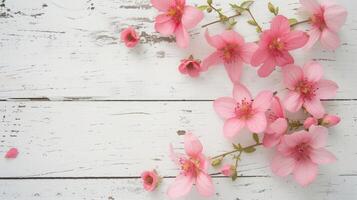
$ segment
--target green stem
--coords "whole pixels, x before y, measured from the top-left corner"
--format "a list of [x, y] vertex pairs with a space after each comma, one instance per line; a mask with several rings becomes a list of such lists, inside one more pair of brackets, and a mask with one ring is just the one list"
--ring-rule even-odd
[[[204, 28], [210, 25], [221, 22], [221, 20], [217, 20], [203, 25], [202, 24], [201, 28]], [[242, 14], [237, 14], [227, 17], [227, 20], [229, 20], [229, 19], [237, 17], [241, 15]]]
[[247, 13], [248, 12], [252, 19], [255, 23], [257, 27], [259, 30], [259, 32], [262, 32], [262, 27], [260, 26], [251, 12], [250, 9], [246, 9]]
[[310, 19], [305, 20], [301, 21], [291, 24], [290, 27], [293, 27], [297, 25], [305, 23], [310, 22]]
[[247, 149], [261, 145], [262, 145], [262, 143], [259, 143], [245, 147], [241, 149], [237, 149], [221, 154], [218, 155], [210, 158], [211, 160], [215, 160], [214, 159], [222, 157], [222, 158], [228, 155], [236, 152], [240, 152], [240, 154], [246, 149]]

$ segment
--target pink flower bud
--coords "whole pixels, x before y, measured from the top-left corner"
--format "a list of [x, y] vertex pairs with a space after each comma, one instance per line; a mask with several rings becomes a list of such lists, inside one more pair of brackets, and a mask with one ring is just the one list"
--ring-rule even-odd
[[19, 152], [18, 152], [17, 148], [12, 148], [6, 153], [5, 158], [11, 159], [16, 158]]
[[225, 176], [229, 176], [228, 177], [232, 175], [234, 173], [233, 169], [234, 171], [234, 167], [233, 166], [229, 164], [225, 164], [222, 168], [221, 166], [220, 172]]
[[121, 39], [125, 44], [128, 48], [131, 48], [136, 46], [139, 41], [139, 37], [136, 32], [134, 28], [130, 27], [129, 27], [125, 29], [121, 32]]
[[318, 120], [316, 118], [312, 117], [307, 117], [309, 118], [305, 119], [304, 124], [303, 124], [305, 129], [309, 129], [312, 125], [318, 125]]
[[178, 68], [181, 74], [187, 74], [191, 77], [198, 77], [201, 71], [203, 71], [202, 65], [201, 64], [199, 60], [195, 60], [191, 55], [190, 58], [181, 60], [181, 62]]
[[323, 117], [322, 121], [322, 125], [330, 127], [335, 125], [339, 123], [340, 121], [340, 117], [339, 117], [336, 115], [327, 115]]
[[150, 192], [154, 190], [157, 186], [159, 182], [159, 178], [160, 179], [156, 171], [154, 170], [150, 171], [145, 171], [141, 174], [141, 178], [143, 181], [143, 186], [146, 191], [150, 191]]

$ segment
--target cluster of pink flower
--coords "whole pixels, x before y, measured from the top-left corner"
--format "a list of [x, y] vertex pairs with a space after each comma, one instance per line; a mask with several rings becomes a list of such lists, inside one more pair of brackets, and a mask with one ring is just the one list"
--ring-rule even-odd
[[[236, 164], [224, 164], [220, 169], [220, 173], [233, 179], [237, 177], [236, 167], [241, 154], [253, 152], [256, 146], [261, 145], [267, 148], [275, 148], [276, 154], [272, 161], [271, 166], [273, 173], [279, 176], [286, 176], [293, 173], [294, 178], [300, 185], [306, 186], [316, 178], [318, 165], [334, 162], [337, 158], [325, 149], [327, 134], [327, 128], [338, 124], [341, 119], [337, 116], [327, 114], [320, 100], [334, 97], [338, 88], [337, 84], [330, 80], [323, 79], [323, 67], [315, 61], [309, 61], [302, 67], [295, 65], [290, 51], [300, 48], [311, 48], [319, 39], [323, 48], [327, 50], [334, 50], [341, 44], [337, 33], [346, 20], [347, 13], [344, 8], [334, 3], [328, 2], [319, 3], [315, 0], [300, 0], [303, 9], [307, 15], [308, 20], [292, 23], [285, 16], [279, 15], [271, 4], [269, 8], [276, 15], [271, 22], [270, 29], [264, 30], [258, 25], [249, 9], [237, 7], [242, 10], [248, 11], [254, 21], [249, 23], [254, 25], [261, 34], [259, 42], [246, 42], [240, 34], [233, 30], [227, 30], [218, 35], [212, 35], [206, 30], [205, 37], [209, 45], [215, 48], [214, 52], [200, 62], [191, 56], [187, 59], [182, 60], [179, 66], [179, 71], [192, 77], [196, 77], [214, 65], [223, 64], [234, 86], [233, 97], [222, 97], [215, 100], [213, 106], [217, 114], [224, 119], [223, 133], [226, 138], [232, 140], [245, 128], [252, 132], [256, 144], [246, 147], [239, 144], [234, 146], [235, 150], [207, 159], [202, 153], [203, 148], [199, 140], [190, 133], [186, 133], [184, 143], [186, 155], [174, 153], [171, 146], [171, 159], [180, 166], [181, 172], [169, 188], [167, 193], [169, 197], [174, 198], [187, 194], [194, 184], [199, 193], [206, 197], [214, 194], [214, 189], [211, 177], [207, 171], [209, 164], [219, 166], [226, 155], [237, 153], [234, 157]], [[197, 25], [203, 18], [203, 12], [195, 7], [186, 5], [185, 0], [151, 0], [152, 5], [161, 13], [155, 18], [155, 30], [164, 35], [174, 35], [178, 46], [182, 48], [189, 47], [189, 35], [187, 31]], [[273, 91], [262, 91], [253, 99], [249, 91], [240, 81], [244, 63], [256, 67], [260, 66], [257, 73], [261, 77], [267, 77], [273, 72], [276, 66], [281, 67], [283, 80], [288, 92], [282, 101]], [[160, 179], [156, 171], [147, 171], [142, 174], [145, 189], [151, 191], [155, 189]], [[134, 47], [139, 41], [139, 37], [133, 28], [129, 27], [122, 32], [121, 37], [128, 47]], [[294, 120], [288, 118], [285, 110], [294, 113], [301, 110], [305, 111], [304, 121]], [[294, 25], [307, 22], [312, 27], [306, 32], [293, 29]], [[216, 9], [222, 21], [225, 17], [219, 10], [212, 6], [212, 0], [202, 8], [212, 11]], [[259, 136], [263, 138], [260, 143]], [[227, 18], [221, 22], [226, 22]]]

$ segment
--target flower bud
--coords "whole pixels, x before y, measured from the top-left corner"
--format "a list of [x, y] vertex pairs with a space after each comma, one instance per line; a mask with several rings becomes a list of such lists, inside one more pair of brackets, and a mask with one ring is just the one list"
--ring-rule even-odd
[[181, 62], [178, 68], [181, 74], [187, 74], [191, 77], [198, 77], [199, 75], [203, 70], [201, 63], [199, 60], [195, 60], [191, 55], [188, 59], [185, 59], [181, 60]]
[[336, 115], [328, 115], [324, 116], [321, 123], [323, 126], [327, 126], [330, 127], [335, 125], [339, 123], [340, 121], [340, 117], [339, 117]]
[[158, 186], [160, 178], [155, 170], [151, 170], [153, 171], [145, 171], [141, 174], [141, 178], [143, 182], [143, 186], [145, 190], [150, 192], [152, 191]]
[[219, 158], [212, 160], [211, 164], [214, 168], [215, 167], [221, 164], [222, 160], [222, 158]]
[[304, 124], [303, 124], [305, 129], [309, 129], [312, 125], [318, 125], [318, 120], [316, 118], [312, 117], [307, 117], [309, 118], [305, 119]]
[[223, 175], [228, 177], [232, 176], [235, 170], [233, 165], [227, 164], [226, 164], [222, 167], [221, 167], [220, 171]]

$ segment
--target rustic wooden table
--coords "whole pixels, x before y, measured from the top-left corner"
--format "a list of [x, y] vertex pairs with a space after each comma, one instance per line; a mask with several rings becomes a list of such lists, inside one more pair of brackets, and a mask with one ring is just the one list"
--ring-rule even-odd
[[[0, 154], [0, 199], [44, 199], [109, 199], [164, 199], [167, 186], [178, 171], [168, 157], [168, 145], [171, 141], [176, 147], [182, 147], [182, 138], [177, 136], [176, 130], [191, 130], [202, 139], [207, 156], [230, 149], [230, 144], [221, 136], [222, 122], [212, 110], [212, 100], [218, 97], [230, 95], [232, 87], [222, 67], [216, 67], [194, 80], [178, 73], [177, 67], [180, 60], [192, 53], [201, 58], [212, 51], [201, 36], [204, 29], [198, 28], [191, 31], [192, 45], [188, 50], [179, 50], [171, 39], [160, 37], [153, 29], [153, 20], [157, 12], [150, 5], [148, 0], [1, 0], [0, 15]], [[271, 200], [287, 199], [292, 200], [311, 199], [348, 200], [357, 199], [357, 78], [357, 12], [357, 0], [339, 0], [349, 11], [348, 21], [341, 32], [342, 46], [335, 52], [322, 51], [319, 47], [309, 52], [295, 51], [298, 65], [311, 58], [323, 63], [326, 77], [336, 81], [340, 87], [337, 97], [324, 102], [330, 112], [341, 116], [343, 120], [337, 127], [330, 129], [328, 147], [338, 158], [338, 163], [321, 167], [316, 181], [307, 188], [299, 187], [291, 178], [283, 179], [272, 175], [268, 165], [273, 152], [259, 150], [253, 155], [244, 157], [239, 168], [240, 179], [233, 183], [229, 179], [218, 176], [213, 177], [217, 192], [213, 199], [230, 200], [266, 199]], [[279, 91], [283, 90], [280, 70], [275, 71], [268, 79], [258, 79], [254, 68], [245, 67], [243, 81], [254, 93], [265, 88]], [[155, 193], [148, 193], [143, 190], [139, 176], [142, 170], [156, 168], [162, 176], [169, 176]], [[129, 50], [118, 40], [120, 30], [132, 24], [141, 32], [142, 42], [137, 48]], [[299, 5], [297, 0], [271, 0], [289, 17], [296, 16]], [[266, 28], [271, 17], [267, 10], [267, 0], [258, 0], [253, 7], [258, 19]], [[239, 18], [238, 31], [251, 41], [258, 39], [254, 29], [246, 24], [247, 16]], [[15, 160], [5, 160], [2, 155], [11, 147], [17, 147], [21, 153]], [[212, 33], [217, 33], [224, 29], [220, 24], [209, 27]], [[220, 0], [220, 5], [228, 11], [228, 0]], [[200, 199], [193, 191], [187, 199]], [[215, 19], [213, 13], [208, 19]]]

